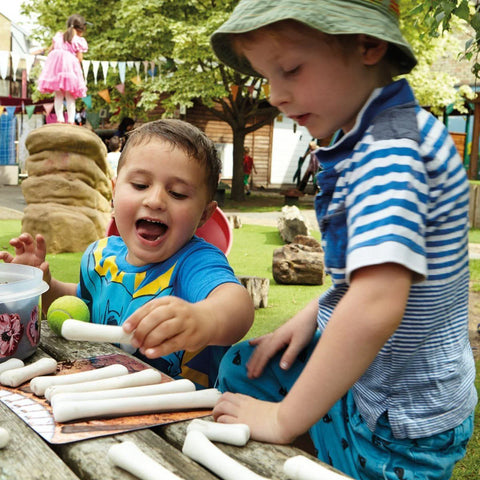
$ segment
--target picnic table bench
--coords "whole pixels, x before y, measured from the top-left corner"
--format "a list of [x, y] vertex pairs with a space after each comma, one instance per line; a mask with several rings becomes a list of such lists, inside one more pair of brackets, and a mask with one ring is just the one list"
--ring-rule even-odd
[[[107, 452], [112, 445], [127, 440], [134, 442], [142, 451], [183, 479], [210, 480], [219, 478], [181, 452], [189, 421], [180, 421], [175, 423], [108, 435], [70, 443], [52, 444], [46, 441], [4, 403], [0, 400], [0, 426], [6, 428], [10, 433], [10, 441], [4, 449], [0, 449], [0, 480], [68, 480], [72, 479], [95, 480], [131, 480], [136, 478], [126, 471], [111, 465], [107, 458]], [[289, 458], [300, 454], [321, 463], [316, 459], [302, 450], [291, 446], [282, 446], [263, 443], [250, 440], [245, 447], [237, 447], [219, 443], [214, 443], [224, 452], [258, 474], [273, 479], [288, 479], [283, 472], [283, 464]], [[30, 363], [48, 355], [59, 362], [111, 354], [126, 353], [111, 344], [67, 341], [54, 335], [43, 320], [40, 345], [35, 354], [25, 362]]]

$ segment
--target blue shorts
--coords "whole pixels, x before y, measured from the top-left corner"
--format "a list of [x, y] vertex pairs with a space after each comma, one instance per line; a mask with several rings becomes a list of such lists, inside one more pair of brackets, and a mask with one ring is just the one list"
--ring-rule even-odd
[[[311, 428], [309, 432], [319, 459], [356, 479], [363, 480], [445, 480], [450, 478], [455, 463], [465, 455], [467, 443], [473, 432], [473, 414], [457, 427], [430, 437], [414, 439], [397, 439], [393, 437], [386, 413], [379, 418], [375, 432], [371, 432], [364, 421], [355, 404], [353, 396], [350, 390], [343, 398], [339, 400], [325, 416]], [[303, 369], [318, 341], [317, 335], [309, 346], [300, 354], [297, 360], [287, 372], [279, 368], [280, 354], [273, 358], [260, 378], [252, 380], [247, 378], [245, 365], [254, 349], [245, 341], [231, 347], [221, 362], [218, 386], [219, 390], [246, 394], [262, 400], [278, 402], [286, 395]]]

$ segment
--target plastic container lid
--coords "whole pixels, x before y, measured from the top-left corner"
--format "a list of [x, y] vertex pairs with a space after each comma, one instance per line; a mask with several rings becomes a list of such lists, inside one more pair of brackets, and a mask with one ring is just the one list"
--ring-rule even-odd
[[49, 286], [43, 279], [43, 272], [38, 268], [25, 265], [9, 263], [0, 263], [0, 303], [3, 303], [25, 299], [40, 295], [48, 290]]

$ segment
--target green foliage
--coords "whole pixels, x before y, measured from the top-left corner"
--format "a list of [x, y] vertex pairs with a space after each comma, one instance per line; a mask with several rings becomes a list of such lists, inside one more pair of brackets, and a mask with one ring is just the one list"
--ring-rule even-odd
[[421, 37], [426, 45], [434, 38], [457, 31], [460, 24], [469, 28], [469, 39], [464, 46], [458, 50], [459, 56], [462, 55], [469, 60], [474, 60], [474, 64], [472, 68], [473, 73], [478, 77], [480, 69], [480, 64], [478, 61], [478, 57], [480, 45], [480, 13], [478, 2], [474, 2], [469, 0], [427, 0], [419, 3], [406, 0], [406, 4], [410, 5], [410, 9], [404, 9], [410, 13], [406, 14], [414, 21], [411, 23], [414, 29], [418, 29], [421, 33]]
[[[210, 47], [209, 38], [212, 32], [224, 22], [236, 4], [238, 0], [108, 0], [100, 2], [96, 0], [25, 0], [23, 9], [26, 14], [36, 14], [40, 27], [36, 33], [36, 38], [48, 46], [55, 31], [64, 30], [67, 17], [73, 13], [81, 13], [91, 25], [85, 34], [90, 48], [83, 58], [117, 61], [153, 61], [160, 69], [160, 75], [152, 79], [143, 80], [143, 64], [140, 84], [135, 69], [127, 69], [126, 92], [124, 96], [116, 95], [114, 88], [109, 88], [117, 119], [122, 116], [141, 117], [161, 105], [165, 110], [164, 116], [171, 116], [181, 107], [191, 107], [194, 101], [200, 102], [216, 116], [230, 125], [234, 138], [234, 162], [232, 196], [239, 199], [243, 198], [243, 148], [245, 135], [270, 122], [279, 112], [266, 102], [261, 80], [256, 80], [243, 76], [219, 64]], [[111, 81], [109, 74], [106, 84], [102, 80], [95, 84], [93, 78], [88, 77], [88, 93], [93, 94], [104, 88], [115, 86], [112, 81], [118, 83], [118, 75], [115, 71], [115, 80]], [[94, 108], [109, 106], [94, 94]], [[231, 88], [235, 84], [238, 88], [238, 94], [233, 96]]]
[[452, 20], [451, 29], [440, 34], [438, 21], [431, 17], [432, 12], [425, 8], [426, 2], [419, 3], [413, 0], [403, 0], [402, 5], [402, 20], [401, 24], [403, 33], [413, 48], [417, 57], [418, 64], [407, 77], [420, 104], [429, 107], [434, 114], [440, 115], [446, 107], [452, 104], [459, 112], [465, 112], [465, 98], [472, 99], [475, 95], [469, 86], [457, 87], [459, 80], [446, 72], [434, 67], [435, 62], [443, 57], [448, 57], [462, 61], [467, 61], [462, 57], [463, 47], [456, 33], [464, 32], [466, 27], [464, 22], [460, 22], [458, 19]]

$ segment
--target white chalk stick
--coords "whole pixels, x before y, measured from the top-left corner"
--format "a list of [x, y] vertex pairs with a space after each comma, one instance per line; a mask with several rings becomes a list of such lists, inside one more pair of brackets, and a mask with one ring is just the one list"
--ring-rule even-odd
[[22, 367], [4, 371], [0, 375], [0, 383], [7, 386], [16, 387], [33, 378], [40, 375], [44, 375], [55, 372], [57, 367], [57, 362], [51, 358], [43, 358], [33, 363]]
[[33, 378], [30, 382], [30, 388], [35, 395], [42, 396], [45, 394], [46, 389], [52, 386], [74, 384], [113, 377], [126, 374], [128, 373], [128, 369], [124, 365], [118, 364], [108, 366], [71, 374], [67, 374], [52, 376], [38, 376]]
[[192, 392], [165, 394], [137, 397], [119, 398], [100, 400], [70, 401], [55, 402], [52, 407], [54, 418], [57, 422], [65, 422], [84, 418], [109, 417], [186, 410], [204, 408], [213, 408], [222, 394], [216, 389], [206, 389]]
[[313, 461], [302, 455], [300, 455], [287, 459], [284, 464], [283, 470], [289, 479], [296, 480], [346, 480], [349, 478], [345, 476], [332, 471]]
[[245, 446], [250, 437], [250, 430], [247, 424], [224, 424], [211, 421], [207, 421], [199, 419], [193, 419], [187, 428], [187, 433], [190, 431], [200, 431], [210, 440], [238, 446]]
[[11, 358], [0, 364], [0, 373], [9, 370], [16, 368], [20, 368], [24, 366], [24, 362], [22, 360], [15, 358]]
[[258, 475], [223, 452], [211, 442], [202, 432], [193, 430], [187, 433], [182, 450], [184, 454], [206, 467], [222, 479], [227, 480], [266, 480], [266, 478]]
[[118, 376], [97, 380], [73, 384], [50, 386], [45, 392], [45, 398], [49, 401], [51, 401], [52, 397], [59, 393], [78, 392], [85, 392], [101, 390], [110, 390], [130, 387], [144, 385], [149, 385], [162, 382], [162, 375], [158, 370], [152, 369], [147, 369], [137, 372], [128, 374], [128, 371], [125, 366], [126, 373]]
[[161, 394], [195, 391], [196, 388], [194, 383], [187, 379], [181, 379], [179, 380], [171, 381], [158, 384], [140, 386], [107, 390], [102, 390], [85, 392], [55, 393], [51, 398], [51, 405], [58, 401], [66, 401], [99, 400], [113, 398], [119, 398], [136, 397]]
[[71, 319], [67, 319], [62, 323], [61, 333], [64, 338], [70, 340], [97, 342], [104, 342], [126, 344], [130, 344], [133, 334], [127, 334], [121, 326], [117, 326], [98, 324]]
[[137, 445], [130, 441], [124, 441], [124, 442], [111, 446], [108, 452], [108, 458], [112, 464], [125, 470], [142, 480], [182, 480], [182, 479], [158, 463], [153, 459], [139, 449]]
[[10, 440], [10, 436], [9, 431], [4, 428], [0, 427], [0, 449], [2, 449], [6, 447]]

